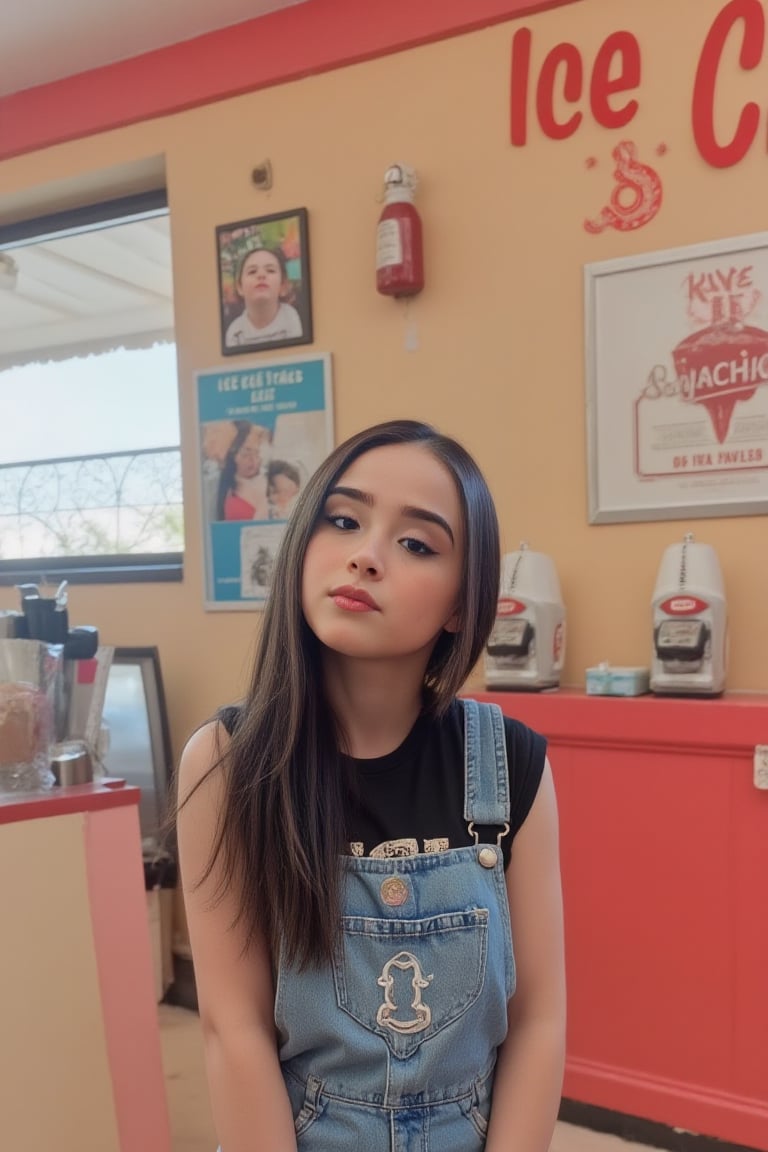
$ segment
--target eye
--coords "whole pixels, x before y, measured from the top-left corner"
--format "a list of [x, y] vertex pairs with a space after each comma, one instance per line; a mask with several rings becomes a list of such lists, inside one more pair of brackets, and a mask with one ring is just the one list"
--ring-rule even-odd
[[400, 542], [407, 552], [415, 555], [426, 556], [437, 555], [436, 551], [423, 541], [415, 538], [405, 537]]
[[332, 526], [342, 531], [350, 531], [359, 527], [358, 522], [353, 517], [342, 514], [335, 515], [327, 514], [323, 518]]

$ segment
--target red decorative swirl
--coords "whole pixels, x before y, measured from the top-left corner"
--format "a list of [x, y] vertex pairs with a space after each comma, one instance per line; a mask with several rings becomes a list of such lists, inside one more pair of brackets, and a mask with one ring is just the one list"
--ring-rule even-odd
[[637, 148], [633, 141], [621, 141], [614, 150], [612, 154], [617, 166], [614, 172], [614, 177], [617, 183], [611, 194], [609, 204], [604, 207], [597, 218], [584, 221], [585, 230], [592, 234], [598, 234], [610, 227], [620, 231], [633, 231], [649, 223], [659, 211], [663, 196], [662, 183], [658, 173], [650, 166], [637, 161]]

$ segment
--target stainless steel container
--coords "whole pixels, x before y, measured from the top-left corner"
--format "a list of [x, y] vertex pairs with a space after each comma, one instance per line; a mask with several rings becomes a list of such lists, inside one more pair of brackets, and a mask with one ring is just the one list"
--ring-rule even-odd
[[51, 758], [51, 770], [54, 776], [55, 785], [62, 786], [80, 785], [92, 782], [93, 778], [93, 765], [90, 753], [81, 742], [71, 741], [54, 746]]

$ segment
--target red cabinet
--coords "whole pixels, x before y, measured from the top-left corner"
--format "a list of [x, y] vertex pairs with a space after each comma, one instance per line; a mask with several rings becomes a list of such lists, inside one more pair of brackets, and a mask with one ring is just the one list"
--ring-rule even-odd
[[550, 693], [477, 693], [548, 736], [560, 812], [569, 1001], [568, 1054], [564, 1094], [567, 1098], [768, 1151], [768, 792], [756, 790], [753, 780], [754, 747], [768, 742], [768, 695], [748, 694], [712, 700], [590, 697], [573, 690]]

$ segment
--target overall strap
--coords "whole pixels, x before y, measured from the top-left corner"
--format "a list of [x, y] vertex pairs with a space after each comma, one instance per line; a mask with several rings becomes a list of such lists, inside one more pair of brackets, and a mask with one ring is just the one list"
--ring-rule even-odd
[[465, 798], [464, 817], [473, 833], [472, 824], [503, 826], [508, 825], [510, 814], [509, 776], [503, 715], [499, 706], [494, 704], [482, 704], [470, 699], [464, 699], [465, 749]]

